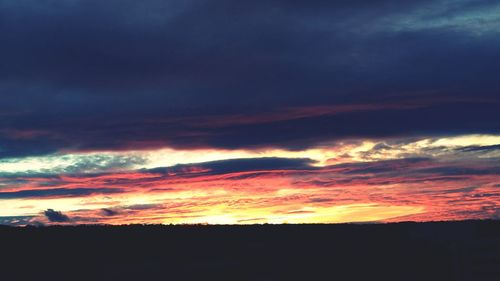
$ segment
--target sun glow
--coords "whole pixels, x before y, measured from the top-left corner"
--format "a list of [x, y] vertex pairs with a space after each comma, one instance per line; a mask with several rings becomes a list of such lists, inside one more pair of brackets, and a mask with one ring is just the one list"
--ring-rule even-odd
[[[493, 171], [486, 173], [482, 168], [497, 166], [495, 158], [483, 159], [496, 151], [487, 146], [500, 144], [500, 136], [486, 135], [469, 135], [443, 138], [423, 138], [415, 140], [365, 140], [338, 142], [299, 151], [279, 149], [231, 150], [210, 149], [180, 150], [169, 148], [151, 151], [99, 152], [0, 160], [0, 217], [31, 216], [39, 222], [45, 209], [53, 209], [64, 213], [81, 223], [93, 223], [98, 222], [114, 224], [129, 223], [222, 224], [285, 223], [328, 223], [396, 220], [401, 217], [422, 215], [427, 212], [435, 212], [437, 218], [445, 218], [451, 209], [466, 217], [494, 216], [498, 199], [497, 177]], [[205, 162], [247, 158], [250, 162], [263, 157], [286, 159], [310, 159], [309, 167], [298, 164], [289, 168], [252, 166], [247, 170], [232, 166], [232, 162], [211, 166]], [[467, 202], [461, 207], [449, 203], [457, 200]], [[186, 164], [178, 169], [169, 167]], [[465, 174], [458, 177], [457, 172]]]

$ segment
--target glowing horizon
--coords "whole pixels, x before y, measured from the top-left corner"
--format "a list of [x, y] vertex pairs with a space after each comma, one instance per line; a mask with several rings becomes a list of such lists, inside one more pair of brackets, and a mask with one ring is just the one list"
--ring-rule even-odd
[[[194, 224], [317, 223], [449, 220], [496, 217], [497, 177], [495, 173], [498, 163], [498, 151], [488, 149], [500, 144], [500, 135], [459, 135], [455, 136], [412, 139], [349, 140], [300, 151], [289, 151], [280, 149], [236, 150], [177, 150], [169, 148], [149, 151], [93, 152], [0, 160], [1, 185], [0, 200], [0, 217], [11, 217], [11, 223], [61, 223], [65, 224], [96, 223], [117, 224], [132, 223]], [[52, 220], [44, 213], [50, 209], [61, 214], [61, 221]], [[459, 207], [449, 203], [463, 200]]]
[[497, 71], [500, 67], [500, 4], [490, 0], [384, 1], [383, 5], [369, 1], [253, 1], [243, 4], [232, 1], [126, 1], [122, 0], [82, 1], [0, 0], [1, 62], [0, 73], [0, 224], [13, 225], [43, 224], [132, 223], [276, 223], [488, 219], [500, 219], [500, 85]]

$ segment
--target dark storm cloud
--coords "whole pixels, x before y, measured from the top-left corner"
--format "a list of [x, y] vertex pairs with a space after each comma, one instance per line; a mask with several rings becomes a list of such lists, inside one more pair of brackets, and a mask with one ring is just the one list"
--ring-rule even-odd
[[391, 172], [396, 172], [396, 174], [398, 170], [404, 170], [421, 166], [426, 166], [433, 162], [433, 160], [429, 158], [408, 158], [404, 159], [386, 160], [370, 162], [352, 163], [348, 163], [331, 166], [337, 169], [339, 169], [345, 174], [381, 174]]
[[43, 212], [43, 213], [50, 222], [66, 222], [70, 221], [70, 218], [66, 215], [59, 211], [56, 211], [52, 209], [47, 209], [47, 210]]
[[[326, 140], [350, 137], [368, 137], [423, 134], [500, 133], [497, 73], [500, 60], [497, 8], [495, 1], [306, 1], [149, 1], [36, 1], [32, 0], [0, 1], [0, 91], [2, 95], [0, 127], [0, 157], [44, 154], [60, 150], [137, 149], [167, 145], [184, 148], [213, 146], [225, 148], [275, 146], [298, 148], [310, 146]], [[322, 105], [339, 106], [369, 104], [376, 108], [310, 116], [270, 119], [265, 122], [244, 123], [230, 121], [236, 112], [251, 121], [281, 109]], [[425, 100], [431, 101], [412, 108], [386, 108], [383, 104], [402, 104]], [[223, 127], [200, 122], [212, 118], [226, 121]]]
[[161, 204], [137, 204], [135, 205], [123, 206], [122, 209], [129, 210], [145, 210], [162, 208], [164, 206]]
[[[405, 158], [407, 159], [384, 160], [368, 162], [349, 163], [334, 165], [329, 167], [334, 169], [343, 174], [362, 175], [366, 174], [375, 175], [380, 175], [380, 177], [394, 177], [419, 178], [420, 176], [427, 175], [439, 176], [437, 180], [446, 180], [453, 179], [460, 180], [459, 176], [465, 177], [495, 175], [500, 174], [500, 169], [499, 162], [496, 158], [492, 160], [486, 159], [470, 161], [464, 158], [464, 161], [452, 162], [441, 161], [431, 158]], [[366, 176], [360, 179], [368, 179]]]
[[487, 169], [483, 168], [468, 167], [456, 166], [452, 166], [450, 167], [438, 167], [420, 170], [420, 172], [452, 176], [459, 176], [482, 175], [500, 175], [500, 167], [488, 167]]
[[101, 214], [105, 216], [115, 216], [119, 214], [119, 212], [112, 209], [107, 208], [103, 208], [102, 210], [101, 208]]
[[467, 152], [487, 152], [496, 151], [500, 150], [500, 145], [490, 145], [488, 146], [469, 146], [457, 149], [458, 151]]
[[214, 175], [236, 173], [240, 172], [257, 171], [288, 170], [311, 170], [316, 169], [310, 165], [315, 162], [309, 159], [298, 159], [280, 158], [269, 157], [265, 158], [233, 159], [191, 164], [184, 164], [166, 168], [158, 168], [146, 170], [143, 172], [158, 173], [181, 175], [199, 174], [200, 173]]
[[108, 194], [119, 193], [123, 191], [121, 189], [113, 188], [56, 188], [54, 189], [38, 189], [26, 190], [7, 192], [0, 192], [0, 199], [20, 199], [24, 198], [55, 197], [78, 197], [87, 196], [95, 194]]

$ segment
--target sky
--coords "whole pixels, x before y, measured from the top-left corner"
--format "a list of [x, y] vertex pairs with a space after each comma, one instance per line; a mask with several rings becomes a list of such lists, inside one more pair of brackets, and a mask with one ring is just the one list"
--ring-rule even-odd
[[91, 224], [211, 224], [312, 223], [422, 221], [500, 218], [500, 81], [500, 3], [496, 1], [441, 0], [427, 1], [366, 0], [312, 1], [255, 0], [251, 1], [164, 0], [66, 0], [0, 0], [0, 224], [12, 225]]

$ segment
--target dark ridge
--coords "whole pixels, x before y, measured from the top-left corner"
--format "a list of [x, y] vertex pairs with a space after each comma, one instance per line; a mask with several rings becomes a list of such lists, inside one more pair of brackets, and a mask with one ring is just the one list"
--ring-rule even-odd
[[500, 271], [500, 221], [476, 221], [378, 224], [294, 225], [205, 226], [199, 225], [170, 226], [154, 225], [106, 226], [0, 227], [1, 254], [0, 263], [2, 270], [0, 280], [255, 280], [446, 280], [497, 281]]

